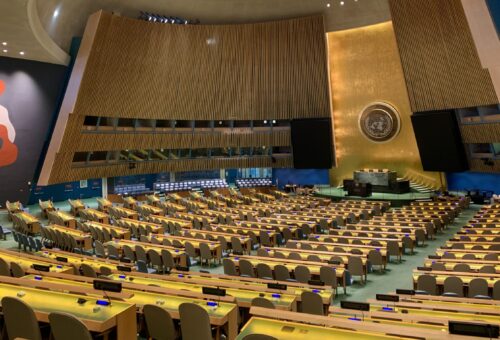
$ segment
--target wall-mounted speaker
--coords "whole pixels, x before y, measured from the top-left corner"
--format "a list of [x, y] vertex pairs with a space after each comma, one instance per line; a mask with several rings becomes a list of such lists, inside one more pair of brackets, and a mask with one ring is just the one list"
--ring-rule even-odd
[[468, 163], [455, 111], [451, 110], [445, 111], [438, 111], [414, 113], [411, 117], [412, 124], [418, 147], [423, 168], [426, 171], [455, 172], [460, 172], [468, 170]]
[[332, 128], [332, 123], [330, 118], [321, 118], [319, 119], [294, 119], [291, 123], [292, 151], [293, 149], [294, 168], [301, 169], [330, 169], [334, 165], [334, 150]]

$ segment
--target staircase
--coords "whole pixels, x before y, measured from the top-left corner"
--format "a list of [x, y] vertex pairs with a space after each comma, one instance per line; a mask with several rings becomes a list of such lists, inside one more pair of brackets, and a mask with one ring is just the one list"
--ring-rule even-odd
[[411, 181], [410, 182], [410, 189], [417, 192], [427, 194], [433, 193], [436, 189], [429, 186]]

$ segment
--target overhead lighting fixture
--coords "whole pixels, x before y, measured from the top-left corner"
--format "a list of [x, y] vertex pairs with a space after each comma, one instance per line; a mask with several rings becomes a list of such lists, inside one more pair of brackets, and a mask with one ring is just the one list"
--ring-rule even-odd
[[59, 14], [59, 9], [56, 9], [53, 14], [53, 18], [57, 18]]
[[264, 120], [263, 123], [266, 124], [267, 124], [267, 120]]
[[330, 3], [327, 3], [326, 6], [327, 7], [329, 8], [331, 5]]
[[7, 53], [9, 51], [7, 49], [3, 49], [3, 53]]
[[340, 5], [343, 6], [344, 5], [344, 1], [340, 1]]
[[272, 123], [275, 124], [276, 124], [276, 120], [273, 120]]
[[7, 42], [2, 42], [2, 45], [5, 46], [7, 45]]
[[18, 53], [21, 55], [25, 55], [25, 53], [26, 52], [22, 51]]

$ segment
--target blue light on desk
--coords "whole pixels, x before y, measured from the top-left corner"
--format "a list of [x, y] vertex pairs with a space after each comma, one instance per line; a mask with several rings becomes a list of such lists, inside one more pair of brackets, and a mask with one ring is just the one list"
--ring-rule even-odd
[[357, 321], [361, 321], [361, 319], [354, 317], [350, 318], [348, 318], [348, 320]]
[[177, 249], [174, 251], [177, 253], [180, 251]]
[[215, 307], [217, 306], [217, 302], [209, 301], [208, 300], [207, 305], [210, 307]]
[[119, 275], [120, 280], [121, 279], [125, 279], [127, 277], [124, 275]]
[[239, 260], [239, 257], [236, 257], [233, 259], [238, 260]]
[[282, 296], [279, 294], [273, 293], [272, 296], [272, 298], [274, 298], [278, 299]]
[[36, 280], [42, 280], [42, 277], [37, 275], [35, 275], [34, 278]]
[[106, 300], [97, 300], [96, 303], [97, 305], [104, 306], [109, 306], [110, 304], [110, 302]]
[[182, 274], [178, 274], [178, 275], [179, 278], [183, 278], [185, 276]]
[[61, 265], [57, 265], [56, 268], [61, 269], [64, 267]]
[[320, 290], [316, 289], [313, 289], [312, 292], [315, 293], [320, 293]]
[[380, 252], [381, 248], [375, 248], [376, 251]]
[[394, 309], [390, 307], [383, 307], [382, 310], [385, 311], [394, 311]]
[[316, 235], [315, 238], [319, 239], [320, 236], [318, 235]]
[[405, 234], [406, 237], [409, 237], [409, 234]]

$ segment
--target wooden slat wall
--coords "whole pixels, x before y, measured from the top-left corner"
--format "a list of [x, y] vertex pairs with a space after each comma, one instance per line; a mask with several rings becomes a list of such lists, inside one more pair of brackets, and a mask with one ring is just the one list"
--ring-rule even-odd
[[488, 71], [482, 68], [464, 12], [461, 0], [389, 0], [392, 18], [402, 62], [411, 105], [413, 112], [472, 107], [495, 104], [499, 103]]
[[494, 165], [486, 165], [483, 160], [477, 159], [473, 159], [469, 162], [470, 166], [470, 170], [472, 171], [483, 172], [492, 173], [496, 173], [500, 172], [500, 160], [492, 160], [493, 164]]
[[486, 144], [495, 143], [500, 143], [500, 123], [484, 123], [486, 124], [468, 125], [464, 124], [460, 126], [462, 138], [464, 143], [488, 143]]
[[326, 43], [322, 16], [311, 17], [256, 24], [236, 25], [164, 25], [107, 14], [103, 16], [89, 60], [75, 110], [77, 114], [99, 116], [162, 119], [166, 118], [203, 120], [220, 119], [282, 119], [330, 116], [326, 59]]
[[189, 134], [149, 133], [81, 133], [85, 116], [151, 119], [198, 120], [258, 120], [331, 117], [327, 65], [326, 40], [322, 16], [318, 16], [265, 23], [238, 25], [163, 25], [116, 16], [102, 12], [93, 16], [98, 19], [90, 50], [79, 86], [73, 110], [69, 114], [63, 138], [50, 169], [50, 175], [43, 185], [83, 179], [158, 172], [247, 167], [293, 167], [292, 157], [249, 157], [237, 159], [182, 160], [163, 162], [138, 162], [135, 169], [129, 169], [127, 164], [100, 166], [81, 168], [72, 166], [73, 153], [81, 151], [107, 151], [137, 149], [230, 147], [291, 146], [290, 131], [274, 131], [270, 133]]

